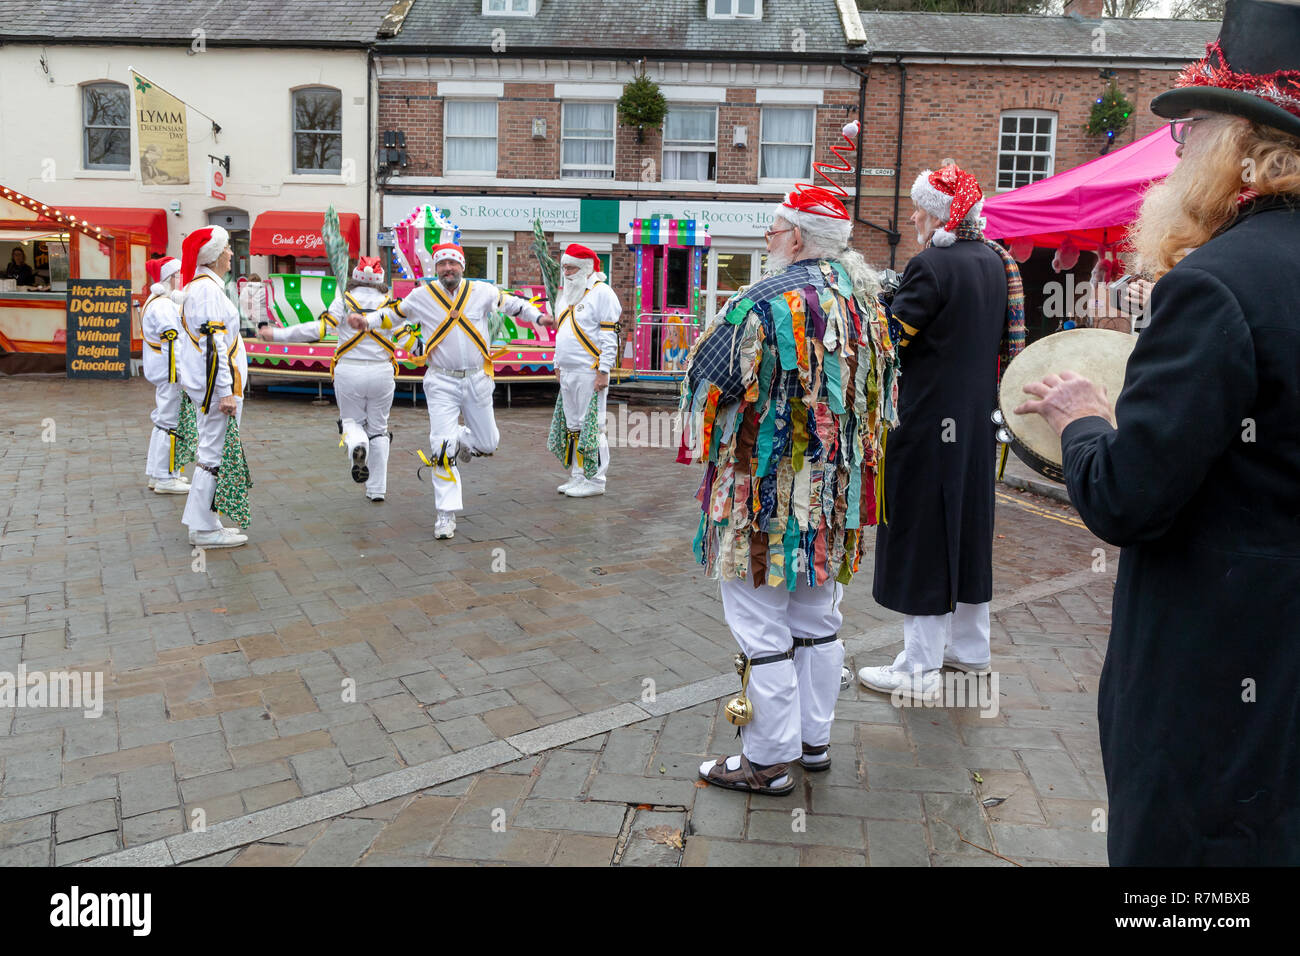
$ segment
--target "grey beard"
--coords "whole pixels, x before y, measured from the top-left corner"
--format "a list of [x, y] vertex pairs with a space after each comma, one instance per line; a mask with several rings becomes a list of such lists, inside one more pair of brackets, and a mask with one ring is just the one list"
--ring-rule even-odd
[[455, 291], [459, 284], [459, 279], [449, 275], [439, 280], [448, 291]]
[[578, 275], [571, 279], [567, 277], [563, 280], [559, 297], [561, 306], [566, 306], [578, 300], [585, 289], [586, 283], [585, 277]]
[[766, 272], [770, 274], [776, 274], [784, 271], [789, 268], [793, 261], [791, 257], [787, 256], [779, 256], [775, 254], [769, 253], [766, 262]]

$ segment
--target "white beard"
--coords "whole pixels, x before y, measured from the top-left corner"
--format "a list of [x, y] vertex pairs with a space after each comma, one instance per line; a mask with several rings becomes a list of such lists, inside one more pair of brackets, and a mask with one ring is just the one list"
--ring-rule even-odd
[[561, 288], [558, 297], [557, 307], [561, 311], [569, 305], [573, 304], [581, 299], [586, 290], [588, 276], [580, 272], [572, 276], [563, 276]]

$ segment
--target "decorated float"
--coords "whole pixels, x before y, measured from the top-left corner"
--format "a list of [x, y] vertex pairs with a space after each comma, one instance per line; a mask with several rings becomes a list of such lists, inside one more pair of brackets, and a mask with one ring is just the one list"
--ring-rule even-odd
[[662, 217], [631, 220], [625, 239], [635, 254], [632, 312], [634, 319], [630, 341], [632, 356], [631, 378], [650, 380], [680, 379], [684, 374], [686, 357], [703, 327], [702, 290], [702, 266], [705, 253], [711, 242], [706, 223]]

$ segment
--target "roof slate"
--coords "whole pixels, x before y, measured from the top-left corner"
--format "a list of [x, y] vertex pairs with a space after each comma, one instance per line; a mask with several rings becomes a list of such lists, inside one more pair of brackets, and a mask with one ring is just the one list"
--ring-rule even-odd
[[394, 0], [0, 0], [0, 40], [19, 41], [28, 39], [87, 40], [116, 43], [144, 40], [151, 42], [166, 40], [192, 42], [194, 29], [203, 29], [206, 42], [253, 42], [272, 47], [282, 42], [364, 46], [372, 42]]
[[[1190, 60], [1204, 56], [1206, 44], [1217, 38], [1220, 22], [1161, 19], [1083, 19], [1079, 17], [982, 14], [946, 14], [870, 11], [860, 11], [868, 39], [867, 47], [878, 54], [1089, 56]], [[1104, 51], [1093, 50], [1096, 29], [1103, 29]]]
[[481, 0], [416, 0], [398, 36], [379, 42], [379, 49], [428, 47], [430, 54], [454, 49], [485, 54], [492, 52], [493, 30], [503, 29], [506, 51], [536, 49], [595, 49], [657, 55], [678, 52], [699, 52], [777, 55], [801, 50], [805, 55], [840, 56], [862, 51], [847, 44], [835, 0], [764, 0], [762, 20], [709, 20], [706, 0], [606, 0], [594, 3], [575, 0], [541, 0], [535, 17], [483, 16]]

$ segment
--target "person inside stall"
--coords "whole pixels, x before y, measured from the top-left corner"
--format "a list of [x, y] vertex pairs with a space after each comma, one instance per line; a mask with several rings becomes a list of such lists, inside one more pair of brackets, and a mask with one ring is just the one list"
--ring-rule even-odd
[[13, 248], [11, 255], [11, 261], [6, 267], [3, 277], [15, 279], [18, 286], [30, 286], [35, 284], [35, 274], [32, 268], [26, 262], [26, 253], [21, 246]]

